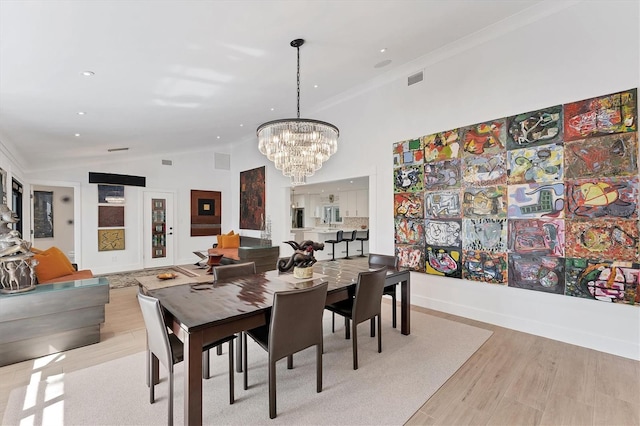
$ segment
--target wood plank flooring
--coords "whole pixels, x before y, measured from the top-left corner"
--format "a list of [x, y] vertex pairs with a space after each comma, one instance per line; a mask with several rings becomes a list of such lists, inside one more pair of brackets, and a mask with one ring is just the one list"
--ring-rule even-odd
[[[417, 311], [491, 330], [494, 334], [415, 414], [406, 425], [640, 425], [640, 362], [619, 357], [499, 327], [414, 306]], [[106, 321], [101, 330], [102, 342], [46, 357], [0, 368], [0, 419], [4, 412], [11, 389], [61, 373], [77, 370], [142, 351], [145, 347], [145, 331], [136, 298], [137, 287], [111, 289], [110, 302], [106, 307]]]

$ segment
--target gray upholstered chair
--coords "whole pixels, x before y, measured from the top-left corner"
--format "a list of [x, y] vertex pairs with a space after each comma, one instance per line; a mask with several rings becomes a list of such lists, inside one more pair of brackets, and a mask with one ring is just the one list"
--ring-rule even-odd
[[[159, 361], [169, 371], [168, 424], [173, 425], [173, 366], [183, 360], [184, 352], [182, 342], [173, 334], [169, 334], [165, 323], [162, 308], [158, 299], [138, 293], [138, 298], [147, 332], [148, 352], [147, 350], [148, 382], [150, 389], [150, 403], [155, 403], [155, 382], [152, 372], [153, 367], [152, 356], [156, 357]], [[230, 404], [234, 404], [234, 378], [233, 339], [233, 335], [207, 345], [203, 349], [203, 378], [209, 378], [209, 349], [229, 341], [229, 382]]]
[[[368, 261], [370, 268], [378, 268], [381, 266], [389, 266], [397, 268], [397, 264], [398, 260], [396, 256], [376, 254], [370, 253]], [[384, 287], [383, 295], [391, 296], [392, 300], [392, 327], [395, 328], [397, 327], [397, 322], [396, 317], [397, 317], [396, 294], [397, 283], [391, 287]], [[373, 329], [373, 322], [372, 324], [372, 331]]]
[[[213, 268], [214, 282], [220, 280], [241, 276], [252, 275], [256, 274], [256, 269], [255, 262], [248, 262], [246, 263], [234, 264], [217, 266]], [[238, 339], [237, 344], [237, 350], [239, 354], [242, 354], [242, 339]], [[221, 349], [220, 346], [217, 350], [217, 355], [221, 355]], [[240, 373], [241, 369], [238, 370]]]
[[323, 334], [322, 319], [327, 293], [328, 283], [308, 288], [274, 293], [274, 300], [269, 324], [247, 331], [243, 335], [245, 349], [243, 360], [245, 389], [247, 389], [248, 376], [246, 336], [248, 335], [268, 352], [269, 371], [268, 375], [269, 391], [269, 414], [272, 419], [276, 417], [276, 362], [287, 356], [288, 369], [293, 368], [292, 361], [293, 354], [309, 347], [316, 345], [316, 358], [317, 392], [322, 392], [322, 366]]
[[381, 300], [384, 288], [387, 267], [383, 267], [373, 271], [359, 273], [358, 280], [356, 287], [355, 296], [333, 304], [327, 305], [326, 309], [345, 317], [345, 328], [349, 329], [349, 320], [351, 320], [351, 329], [353, 352], [353, 366], [354, 370], [358, 369], [357, 334], [357, 325], [368, 320], [378, 318], [377, 328], [378, 332], [378, 352], [381, 352], [382, 347], [381, 332]]

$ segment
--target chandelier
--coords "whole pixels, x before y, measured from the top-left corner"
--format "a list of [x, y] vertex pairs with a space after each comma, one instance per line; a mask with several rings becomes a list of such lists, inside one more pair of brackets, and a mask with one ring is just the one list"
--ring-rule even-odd
[[339, 131], [337, 127], [329, 123], [317, 120], [300, 118], [300, 48], [304, 43], [304, 39], [296, 39], [289, 44], [297, 49], [297, 118], [281, 119], [267, 122], [259, 126], [257, 130], [259, 151], [273, 162], [276, 168], [282, 171], [283, 175], [291, 178], [291, 182], [293, 186], [306, 184], [306, 177], [311, 176], [322, 167], [323, 162], [336, 152]]

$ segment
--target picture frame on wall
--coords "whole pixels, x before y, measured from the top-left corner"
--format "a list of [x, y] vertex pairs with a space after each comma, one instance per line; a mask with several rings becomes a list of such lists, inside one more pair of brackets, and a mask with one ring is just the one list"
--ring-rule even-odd
[[53, 191], [34, 191], [34, 201], [33, 205], [34, 209], [34, 238], [53, 238], [54, 234], [53, 207]]
[[206, 236], [219, 235], [221, 232], [221, 197], [221, 192], [217, 191], [197, 190], [191, 190], [191, 236]]
[[259, 230], [263, 229], [265, 214], [265, 166], [241, 172], [240, 175], [240, 216], [239, 221], [241, 229]]
[[124, 185], [106, 185], [98, 184], [98, 204], [125, 204]]

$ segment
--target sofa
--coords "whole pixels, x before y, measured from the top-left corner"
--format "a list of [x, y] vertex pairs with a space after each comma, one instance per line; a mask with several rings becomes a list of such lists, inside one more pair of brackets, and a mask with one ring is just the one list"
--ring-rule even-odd
[[209, 254], [223, 255], [220, 264], [234, 264], [250, 262], [255, 262], [257, 272], [263, 272], [276, 269], [277, 261], [279, 257], [279, 246], [272, 246], [271, 240], [263, 240], [259, 238], [244, 236], [238, 236], [234, 239], [238, 240], [237, 244], [232, 243], [230, 247], [220, 243], [220, 237], [218, 243], [213, 245], [213, 249], [209, 249]]
[[31, 249], [38, 264], [35, 269], [38, 284], [45, 284], [58, 283], [90, 278], [94, 276], [91, 270], [87, 269], [83, 270], [77, 270], [77, 265], [71, 263], [63, 252], [54, 246], [45, 250]]

